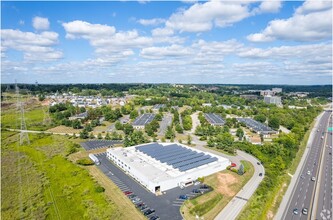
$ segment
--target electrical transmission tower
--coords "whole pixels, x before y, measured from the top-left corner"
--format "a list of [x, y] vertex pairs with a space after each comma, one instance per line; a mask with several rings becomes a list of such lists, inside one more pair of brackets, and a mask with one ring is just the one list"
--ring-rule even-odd
[[49, 124], [51, 121], [49, 109], [49, 106], [46, 107], [48, 108], [43, 108], [44, 112], [44, 116], [43, 123], [45, 124]]
[[24, 111], [24, 107], [22, 102], [21, 99], [19, 92], [19, 88], [16, 83], [15, 86], [15, 87], [17, 102], [17, 109], [19, 112], [17, 113], [21, 116], [19, 117], [20, 123], [20, 145], [21, 145], [26, 142], [28, 145], [30, 144], [30, 140], [27, 132], [26, 131], [27, 129], [25, 121]]

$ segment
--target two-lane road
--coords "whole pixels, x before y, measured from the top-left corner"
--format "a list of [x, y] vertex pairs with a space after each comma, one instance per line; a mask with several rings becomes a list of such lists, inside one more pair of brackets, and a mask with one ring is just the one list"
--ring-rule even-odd
[[[294, 189], [282, 219], [291, 220], [305, 220], [310, 219], [311, 210], [313, 205], [313, 201], [315, 193], [316, 187], [316, 181], [318, 180], [319, 172], [319, 168], [323, 151], [327, 136], [327, 132], [329, 118], [331, 113], [327, 111], [321, 118], [316, 129], [316, 133], [310, 146], [309, 152], [307, 157], [304, 163], [299, 176]], [[307, 209], [307, 213], [302, 211], [304, 208]]]

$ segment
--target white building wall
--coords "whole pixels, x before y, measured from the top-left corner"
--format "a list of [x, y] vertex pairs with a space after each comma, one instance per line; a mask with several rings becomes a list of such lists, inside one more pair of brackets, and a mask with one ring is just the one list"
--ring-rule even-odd
[[[207, 176], [226, 169], [231, 163], [229, 160], [221, 161], [219, 160], [209, 164], [204, 165], [200, 168], [196, 168], [183, 172], [185, 174], [175, 177], [170, 177], [170, 179], [162, 181], [152, 181], [139, 170], [141, 169], [145, 169], [145, 162], [142, 162], [142, 166], [138, 168], [139, 167], [132, 166], [115, 155], [111, 154], [112, 151], [107, 151], [107, 158], [112, 161], [126, 173], [146, 188], [153, 193], [155, 193], [155, 187], [160, 185], [160, 191], [162, 192], [180, 186], [180, 184], [185, 184], [185, 183], [194, 181], [200, 177]], [[208, 153], [211, 155], [213, 154]]]

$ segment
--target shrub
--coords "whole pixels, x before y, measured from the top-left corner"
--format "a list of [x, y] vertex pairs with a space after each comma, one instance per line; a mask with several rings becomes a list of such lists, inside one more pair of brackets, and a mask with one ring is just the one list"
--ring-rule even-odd
[[86, 166], [92, 165], [95, 163], [93, 161], [88, 158], [82, 158], [84, 159], [80, 159], [76, 161], [76, 163], [81, 165]]
[[102, 186], [99, 186], [95, 187], [95, 192], [100, 193], [105, 191], [105, 187], [104, 189]]

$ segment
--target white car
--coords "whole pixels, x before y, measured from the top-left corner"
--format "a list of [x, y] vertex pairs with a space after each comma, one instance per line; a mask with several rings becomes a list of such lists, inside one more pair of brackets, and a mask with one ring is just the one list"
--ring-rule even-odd
[[313, 177], [312, 176], [311, 181], [315, 181], [316, 179], [317, 178]]
[[310, 175], [310, 171], [307, 171], [307, 175]]

